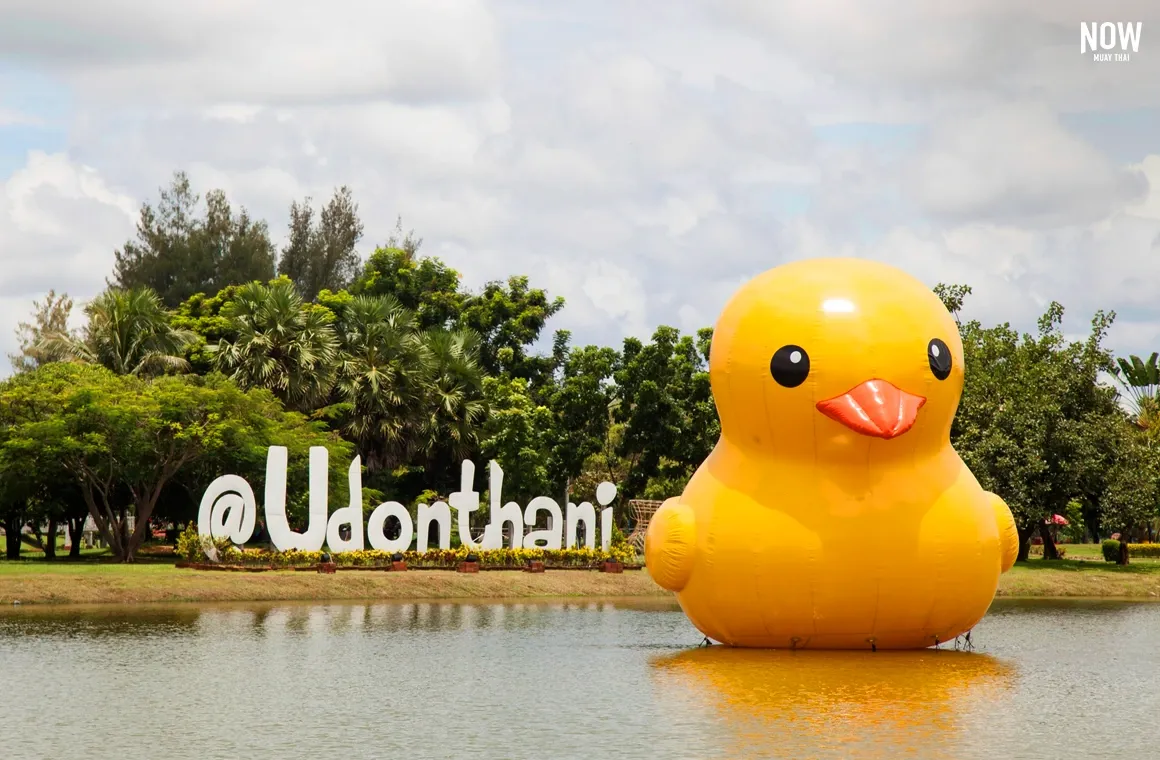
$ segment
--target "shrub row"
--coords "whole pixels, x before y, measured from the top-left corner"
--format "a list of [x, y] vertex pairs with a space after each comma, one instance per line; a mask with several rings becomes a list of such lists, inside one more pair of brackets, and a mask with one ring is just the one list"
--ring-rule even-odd
[[[611, 546], [609, 553], [596, 549], [580, 548], [549, 550], [533, 548], [515, 549], [507, 548], [472, 552], [463, 546], [447, 550], [433, 549], [421, 554], [412, 550], [401, 553], [409, 568], [454, 568], [471, 553], [476, 554], [483, 566], [502, 567], [524, 566], [531, 560], [543, 561], [546, 567], [587, 567], [596, 565], [607, 559], [614, 559], [627, 564], [635, 560], [635, 550], [627, 543]], [[288, 567], [316, 565], [321, 562], [323, 552], [281, 551], [265, 549], [249, 549], [241, 551], [226, 539], [214, 541], [221, 561], [230, 564]], [[331, 561], [343, 566], [385, 566], [391, 564], [393, 553], [374, 550], [331, 553]], [[194, 528], [179, 537], [176, 552], [184, 561], [198, 563], [209, 561]]]
[[[1144, 544], [1128, 544], [1128, 550], [1129, 558], [1160, 558], [1160, 543], [1148, 543]], [[1118, 560], [1120, 549], [1120, 541], [1112, 539], [1102, 541], [1101, 548], [1105, 561], [1114, 562]]]

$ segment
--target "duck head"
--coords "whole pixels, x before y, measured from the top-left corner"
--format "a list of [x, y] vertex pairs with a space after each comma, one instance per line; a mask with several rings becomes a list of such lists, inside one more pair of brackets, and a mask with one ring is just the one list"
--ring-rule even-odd
[[733, 296], [715, 327], [710, 360], [711, 380], [725, 438], [738, 445], [787, 456], [834, 457], [864, 456], [867, 448], [905, 451], [946, 446], [963, 385], [963, 351], [955, 321], [931, 289], [895, 267], [862, 259], [813, 259], [780, 266], [754, 278]]

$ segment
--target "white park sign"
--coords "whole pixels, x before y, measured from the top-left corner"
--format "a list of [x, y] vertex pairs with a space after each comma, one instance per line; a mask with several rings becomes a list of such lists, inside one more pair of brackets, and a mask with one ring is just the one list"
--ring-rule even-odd
[[[288, 448], [271, 446], [267, 458], [264, 509], [266, 527], [272, 544], [279, 550], [320, 551], [324, 544], [334, 553], [363, 550], [366, 538], [373, 549], [390, 553], [408, 551], [414, 541], [417, 553], [428, 551], [432, 526], [438, 528], [438, 548], [450, 549], [452, 509], [457, 511], [458, 531], [462, 544], [471, 550], [503, 549], [503, 524], [509, 524], [509, 548], [559, 549], [576, 546], [581, 523], [587, 548], [595, 548], [596, 509], [591, 503], [567, 504], [565, 512], [552, 497], [534, 497], [524, 509], [514, 502], [502, 503], [503, 469], [493, 460], [489, 466], [490, 519], [479, 542], [472, 539], [471, 516], [480, 506], [480, 494], [474, 490], [475, 464], [469, 461], [462, 462], [460, 490], [449, 495], [447, 503], [419, 504], [414, 522], [407, 507], [396, 501], [387, 501], [374, 508], [364, 528], [360, 457], [355, 457], [348, 470], [350, 504], [330, 513], [328, 497], [329, 455], [326, 447], [312, 447], [309, 452], [309, 518], [305, 532], [292, 531], [286, 515]], [[243, 477], [226, 474], [214, 480], [205, 491], [199, 507], [198, 530], [201, 537], [227, 538], [236, 545], [244, 545], [252, 537], [257, 517], [257, 504], [253, 490]], [[614, 513], [609, 506], [601, 510], [601, 549], [609, 551]], [[596, 489], [596, 501], [603, 507], [611, 503], [618, 492], [614, 484], [602, 481]], [[386, 538], [386, 524], [389, 517], [396, 517], [402, 529], [396, 539]], [[536, 526], [541, 511], [548, 515], [547, 528], [525, 533], [525, 527]], [[343, 526], [350, 526], [348, 539], [341, 536]]]

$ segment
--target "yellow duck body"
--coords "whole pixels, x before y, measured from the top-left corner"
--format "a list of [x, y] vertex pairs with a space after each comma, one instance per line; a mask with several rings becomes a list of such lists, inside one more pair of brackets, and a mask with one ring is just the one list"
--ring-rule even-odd
[[652, 519], [646, 537], [646, 567], [658, 584], [674, 592], [692, 623], [711, 640], [742, 647], [850, 649], [911, 649], [938, 645], [969, 631], [984, 615], [994, 596], [1000, 574], [1010, 568], [1016, 556], [1017, 535], [1011, 513], [1001, 498], [984, 490], [950, 444], [950, 428], [963, 388], [963, 354], [956, 323], [936, 296], [919, 281], [890, 266], [858, 259], [815, 259], [781, 266], [756, 277], [733, 296], [714, 329], [709, 375], [722, 427], [721, 439], [680, 496], [666, 501]]

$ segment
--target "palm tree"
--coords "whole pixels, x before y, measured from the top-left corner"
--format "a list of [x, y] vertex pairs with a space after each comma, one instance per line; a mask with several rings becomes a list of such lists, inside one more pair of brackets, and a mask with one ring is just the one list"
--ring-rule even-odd
[[27, 372], [49, 363], [66, 360], [70, 357], [61, 351], [61, 342], [57, 341], [53, 352], [46, 351], [46, 337], [57, 335], [74, 336], [68, 325], [74, 302], [66, 293], [58, 295], [50, 288], [44, 301], [33, 303], [34, 311], [32, 321], [19, 323], [16, 332], [20, 345], [19, 352], [8, 355], [16, 372]]
[[428, 384], [429, 405], [423, 429], [422, 452], [430, 459], [444, 452], [454, 461], [468, 457], [476, 450], [478, 442], [477, 431], [487, 415], [488, 408], [482, 392], [482, 372], [479, 362], [480, 337], [472, 330], [451, 331], [432, 329], [425, 334], [425, 341], [430, 357], [430, 380]]
[[1145, 428], [1149, 427], [1149, 420], [1155, 420], [1158, 402], [1160, 398], [1160, 354], [1154, 351], [1146, 361], [1135, 355], [1115, 360], [1117, 365], [1112, 374], [1127, 393], [1137, 424]]
[[102, 365], [115, 373], [124, 375], [147, 376], [188, 370], [188, 362], [179, 354], [196, 336], [190, 331], [173, 327], [158, 295], [148, 287], [126, 289], [110, 288], [89, 302], [84, 310], [89, 320], [79, 337], [62, 330], [46, 335], [41, 341], [41, 348], [45, 353], [62, 355], [73, 360]]
[[214, 350], [214, 367], [233, 378], [242, 387], [259, 387], [269, 389], [290, 409], [309, 413], [325, 402], [333, 386], [339, 360], [338, 339], [332, 325], [333, 317], [327, 309], [305, 303], [290, 280], [282, 278], [267, 285], [255, 282], [240, 287], [233, 300], [222, 309], [222, 313], [231, 323], [237, 337], [233, 342], [222, 340]]
[[423, 423], [431, 361], [430, 353], [422, 338], [415, 315], [391, 296], [356, 296], [345, 306], [342, 316], [342, 357], [335, 389], [338, 400], [327, 412], [340, 418], [342, 431], [357, 443], [369, 471], [398, 465], [410, 456]]

